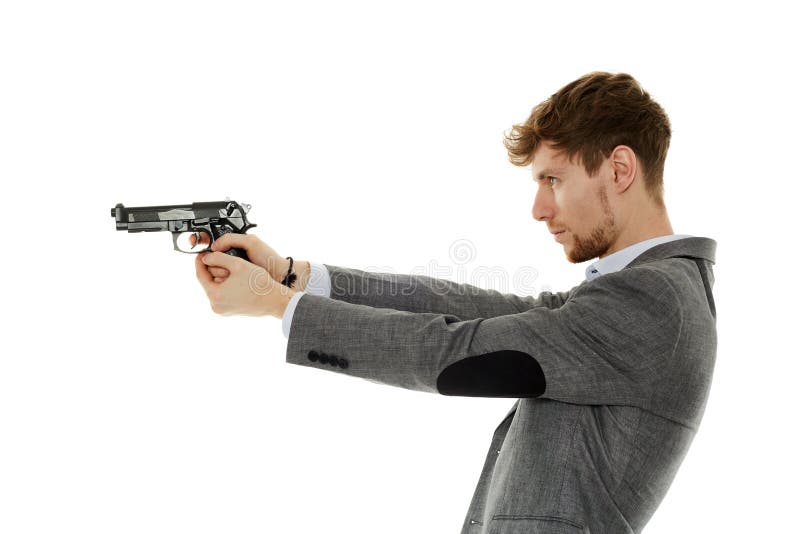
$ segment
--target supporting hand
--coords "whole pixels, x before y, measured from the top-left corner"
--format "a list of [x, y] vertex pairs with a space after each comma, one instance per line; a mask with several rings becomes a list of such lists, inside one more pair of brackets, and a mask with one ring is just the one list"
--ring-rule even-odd
[[[275, 281], [264, 268], [237, 257], [231, 256], [217, 251], [198, 254], [195, 261], [196, 274], [209, 299], [213, 312], [224, 316], [235, 315], [262, 316], [267, 314], [281, 319], [287, 304], [296, 291]], [[225, 270], [228, 274], [225, 278], [215, 277], [209, 272], [212, 268]]]

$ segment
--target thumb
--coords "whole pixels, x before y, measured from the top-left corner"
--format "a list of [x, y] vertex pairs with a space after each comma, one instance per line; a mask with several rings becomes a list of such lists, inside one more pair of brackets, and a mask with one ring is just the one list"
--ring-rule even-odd
[[219, 251], [223, 252], [228, 250], [231, 248], [242, 248], [246, 250], [246, 234], [231, 233], [227, 233], [214, 240], [210, 248], [213, 251]]

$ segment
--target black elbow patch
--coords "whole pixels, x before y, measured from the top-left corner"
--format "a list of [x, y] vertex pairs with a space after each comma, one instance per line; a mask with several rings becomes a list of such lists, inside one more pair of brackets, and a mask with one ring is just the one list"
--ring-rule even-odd
[[451, 396], [492, 397], [538, 397], [544, 393], [546, 385], [545, 378], [541, 367], [534, 357], [524, 352], [512, 350], [503, 350], [465, 358], [449, 366], [442, 371], [437, 379], [437, 388], [440, 394]]

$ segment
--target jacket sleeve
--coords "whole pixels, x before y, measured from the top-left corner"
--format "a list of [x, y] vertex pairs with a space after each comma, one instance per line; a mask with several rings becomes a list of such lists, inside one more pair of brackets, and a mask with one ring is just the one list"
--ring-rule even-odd
[[533, 307], [521, 312], [486, 318], [464, 319], [451, 313], [417, 313], [366, 306], [307, 294], [298, 301], [287, 349], [286, 362], [330, 370], [380, 383], [413, 390], [449, 395], [495, 397], [544, 397], [573, 403], [626, 404], [641, 402], [662, 375], [664, 366], [670, 364], [681, 328], [681, 312], [675, 292], [664, 274], [644, 268], [632, 268], [603, 276], [580, 286], [559, 308]]
[[544, 291], [535, 297], [501, 293], [493, 290], [487, 290], [468, 284], [462, 284], [426, 276], [388, 273], [376, 273], [324, 264], [330, 275], [331, 289], [331, 298], [354, 304], [418, 313], [432, 313], [458, 316], [460, 320], [494, 317], [522, 312], [537, 307], [556, 308], [562, 305], [568, 297], [569, 292], [552, 293]]

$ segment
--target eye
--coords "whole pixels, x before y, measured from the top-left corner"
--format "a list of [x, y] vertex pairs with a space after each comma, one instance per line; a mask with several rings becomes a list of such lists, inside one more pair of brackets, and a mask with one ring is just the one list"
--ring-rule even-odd
[[554, 184], [555, 183], [551, 180], [558, 180], [558, 178], [552, 176], [548, 176], [546, 179], [548, 180], [549, 184], [549, 185], [553, 186]]

